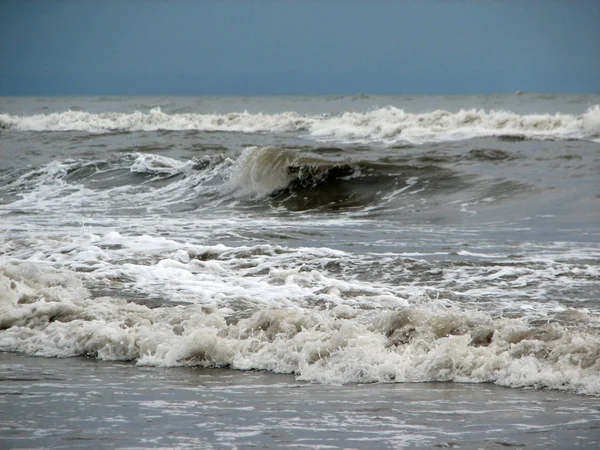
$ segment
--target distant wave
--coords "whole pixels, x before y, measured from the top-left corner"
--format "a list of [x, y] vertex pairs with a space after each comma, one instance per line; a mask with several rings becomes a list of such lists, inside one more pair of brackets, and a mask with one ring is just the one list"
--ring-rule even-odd
[[269, 114], [241, 112], [224, 114], [166, 114], [156, 107], [148, 112], [121, 113], [113, 112], [96, 114], [82, 111], [70, 111], [26, 116], [0, 114], [0, 129], [23, 131], [74, 131], [100, 133], [168, 130], [173, 131], [193, 130], [211, 132], [269, 133], [292, 132], [321, 141], [356, 142], [388, 144], [403, 143], [419, 144], [429, 142], [461, 140], [482, 136], [494, 136], [521, 139], [575, 139], [600, 140], [600, 105], [595, 105], [581, 115], [559, 114], [518, 114], [506, 111], [473, 109], [451, 112], [440, 110], [422, 113], [409, 113], [391, 106], [362, 113], [350, 112], [334, 115], [302, 115], [295, 112]]

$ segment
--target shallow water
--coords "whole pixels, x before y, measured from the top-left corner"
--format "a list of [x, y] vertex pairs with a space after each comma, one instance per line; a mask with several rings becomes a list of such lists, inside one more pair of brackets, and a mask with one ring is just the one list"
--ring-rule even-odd
[[292, 448], [460, 448], [464, 449], [541, 448], [597, 448], [600, 443], [600, 405], [595, 398], [573, 396], [559, 392], [528, 390], [517, 391], [486, 384], [454, 384], [450, 383], [327, 385], [298, 382], [291, 376], [252, 371], [246, 372], [214, 369], [133, 367], [129, 364], [110, 362], [101, 363], [88, 359], [34, 359], [0, 353], [0, 374], [2, 378], [0, 424], [4, 445], [10, 448]]

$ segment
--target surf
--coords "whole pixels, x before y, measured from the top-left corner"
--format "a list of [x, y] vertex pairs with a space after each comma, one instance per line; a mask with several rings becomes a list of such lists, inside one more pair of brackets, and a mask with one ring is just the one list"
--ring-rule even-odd
[[[595, 395], [600, 394], [598, 379], [600, 336], [591, 328], [565, 327], [555, 323], [536, 324], [517, 318], [493, 317], [483, 312], [467, 311], [448, 300], [419, 297], [400, 299], [390, 293], [376, 292], [367, 284], [342, 282], [315, 272], [287, 271], [285, 285], [263, 284], [255, 276], [246, 282], [217, 260], [201, 261], [191, 259], [187, 261], [163, 260], [155, 268], [163, 270], [177, 269], [181, 275], [188, 271], [208, 286], [235, 281], [246, 288], [236, 294], [219, 290], [221, 296], [241, 295], [247, 299], [243, 313], [239, 317], [231, 306], [208, 299], [183, 306], [162, 306], [154, 308], [109, 297], [92, 298], [76, 274], [65, 269], [52, 269], [31, 263], [3, 264], [0, 276], [0, 350], [18, 352], [28, 355], [62, 357], [85, 356], [98, 359], [131, 361], [140, 366], [174, 367], [179, 366], [224, 367], [240, 370], [265, 370], [278, 373], [293, 373], [300, 380], [329, 384], [451, 381], [473, 383], [494, 383], [502, 386], [548, 388]], [[303, 308], [301, 297], [320, 296], [330, 307]], [[576, 319], [583, 327], [592, 319], [581, 312]], [[358, 309], [353, 298], [372, 307]], [[285, 299], [290, 294], [298, 297], [292, 304]], [[216, 250], [222, 253], [232, 250], [223, 247]], [[282, 270], [273, 267], [271, 277]], [[362, 295], [352, 292], [362, 288]], [[106, 239], [119, 239], [115, 234]], [[247, 284], [253, 282], [258, 291]]]
[[393, 106], [370, 109], [364, 112], [346, 112], [335, 114], [304, 115], [294, 112], [284, 112], [272, 114], [243, 112], [217, 113], [165, 113], [158, 107], [152, 108], [148, 112], [136, 111], [132, 113], [111, 112], [97, 113], [70, 110], [62, 112], [18, 116], [9, 114], [0, 114], [0, 129], [7, 131], [25, 131], [106, 133], [152, 131], [187, 131], [253, 133], [273, 133], [292, 132], [302, 137], [323, 142], [397, 144], [401, 143], [420, 144], [431, 142], [453, 141], [492, 136], [508, 138], [537, 139], [567, 139], [598, 140], [600, 136], [600, 105], [591, 105], [583, 114], [520, 114], [502, 110], [464, 109], [454, 112], [442, 110], [415, 113]]

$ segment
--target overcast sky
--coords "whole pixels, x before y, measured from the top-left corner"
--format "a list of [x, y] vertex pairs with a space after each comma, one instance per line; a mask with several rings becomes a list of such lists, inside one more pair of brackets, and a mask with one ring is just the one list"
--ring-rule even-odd
[[114, 1], [0, 0], [0, 95], [244, 95], [273, 94], [470, 94], [524, 91], [578, 93], [600, 93], [600, 0], [253, 0], [210, 0], [184, 1], [132, 0]]

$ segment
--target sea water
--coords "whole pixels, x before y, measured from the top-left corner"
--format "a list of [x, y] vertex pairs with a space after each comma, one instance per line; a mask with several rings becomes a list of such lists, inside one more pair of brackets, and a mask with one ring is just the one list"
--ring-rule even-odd
[[[598, 448], [600, 412], [600, 96], [519, 95], [448, 97], [232, 97], [4, 98], [0, 100], [0, 346], [0, 366], [3, 381], [0, 438], [7, 446], [212, 447], [279, 446], [339, 448], [421, 447], [500, 448], [513, 445], [563, 449], [567, 443]], [[219, 403], [218, 420], [199, 413]], [[102, 372], [102, 377], [90, 378], [87, 370]], [[161, 420], [141, 422], [140, 414]]]

